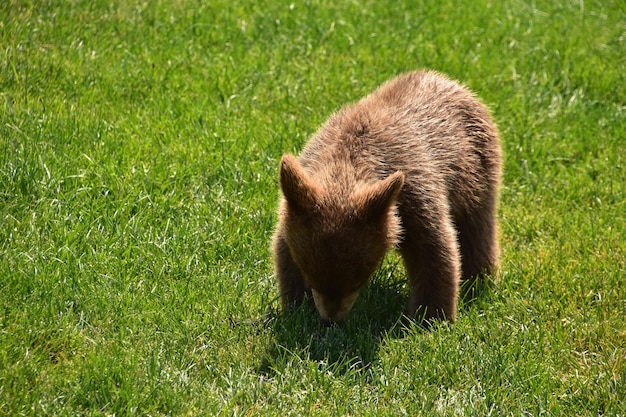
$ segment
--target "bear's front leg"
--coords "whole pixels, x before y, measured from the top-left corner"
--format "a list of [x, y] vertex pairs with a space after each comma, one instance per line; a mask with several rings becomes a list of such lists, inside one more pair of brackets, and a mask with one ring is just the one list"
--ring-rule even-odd
[[408, 312], [410, 317], [427, 321], [433, 318], [454, 321], [456, 317], [456, 310], [459, 284], [461, 272], [461, 261], [455, 232], [450, 221], [444, 219], [435, 228], [420, 225], [406, 230], [406, 235], [401, 250], [406, 269], [410, 291]]
[[306, 293], [310, 293], [300, 270], [292, 258], [289, 248], [279, 230], [274, 234], [273, 245], [273, 252], [276, 272], [281, 300], [282, 307], [286, 308], [292, 305], [300, 305], [304, 299]]

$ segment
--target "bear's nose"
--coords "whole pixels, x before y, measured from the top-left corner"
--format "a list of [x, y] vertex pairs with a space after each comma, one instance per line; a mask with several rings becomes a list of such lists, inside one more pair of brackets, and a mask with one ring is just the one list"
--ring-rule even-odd
[[326, 318], [320, 317], [320, 321], [323, 325], [325, 327], [337, 326], [338, 327], [344, 327], [345, 322], [345, 318], [341, 318], [337, 320], [332, 319], [330, 318]]
[[329, 297], [313, 289], [312, 290], [313, 298], [317, 310], [322, 320], [338, 323], [342, 323], [344, 321], [354, 302], [358, 293], [357, 291], [354, 292], [342, 297]]

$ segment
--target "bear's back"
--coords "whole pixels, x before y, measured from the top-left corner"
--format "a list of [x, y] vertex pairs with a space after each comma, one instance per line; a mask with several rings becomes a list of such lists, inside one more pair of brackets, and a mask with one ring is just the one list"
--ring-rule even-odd
[[453, 206], [471, 206], [493, 182], [499, 181], [501, 157], [497, 130], [490, 117], [487, 108], [477, 100], [471, 92], [455, 82], [435, 72], [418, 71], [402, 75], [385, 83], [364, 99], [339, 111], [318, 131], [300, 155], [302, 165], [313, 176], [324, 182], [332, 183], [348, 176], [344, 184], [357, 180], [365, 182], [381, 180], [399, 170], [405, 174], [404, 199], [423, 194], [425, 188], [449, 194]]

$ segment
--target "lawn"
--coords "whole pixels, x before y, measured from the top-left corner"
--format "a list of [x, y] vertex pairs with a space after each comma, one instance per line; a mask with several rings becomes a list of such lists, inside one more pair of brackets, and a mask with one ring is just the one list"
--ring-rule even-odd
[[[380, 1], [296, 2], [227, 0], [199, 1], [6, 1], [0, 3], [0, 415], [231, 415], [626, 416], [626, 6], [624, 1]], [[502, 256], [498, 282], [473, 300], [461, 303], [456, 324], [439, 324], [428, 332], [401, 321], [408, 295], [401, 260], [392, 253], [361, 294], [344, 328], [323, 327], [307, 308], [281, 315], [269, 249], [278, 199], [277, 167], [282, 153], [298, 151], [324, 120], [341, 106], [362, 97], [391, 76], [417, 68], [436, 69], [472, 88], [491, 109], [501, 133], [506, 162], [499, 212]]]

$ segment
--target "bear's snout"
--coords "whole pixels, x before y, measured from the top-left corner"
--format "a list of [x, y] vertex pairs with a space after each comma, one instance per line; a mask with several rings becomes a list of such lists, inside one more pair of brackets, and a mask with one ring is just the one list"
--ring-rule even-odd
[[322, 321], [327, 324], [336, 323], [340, 324], [344, 322], [347, 315], [354, 303], [358, 295], [358, 291], [356, 291], [347, 295], [338, 297], [330, 297], [313, 289], [312, 292], [315, 305]]

